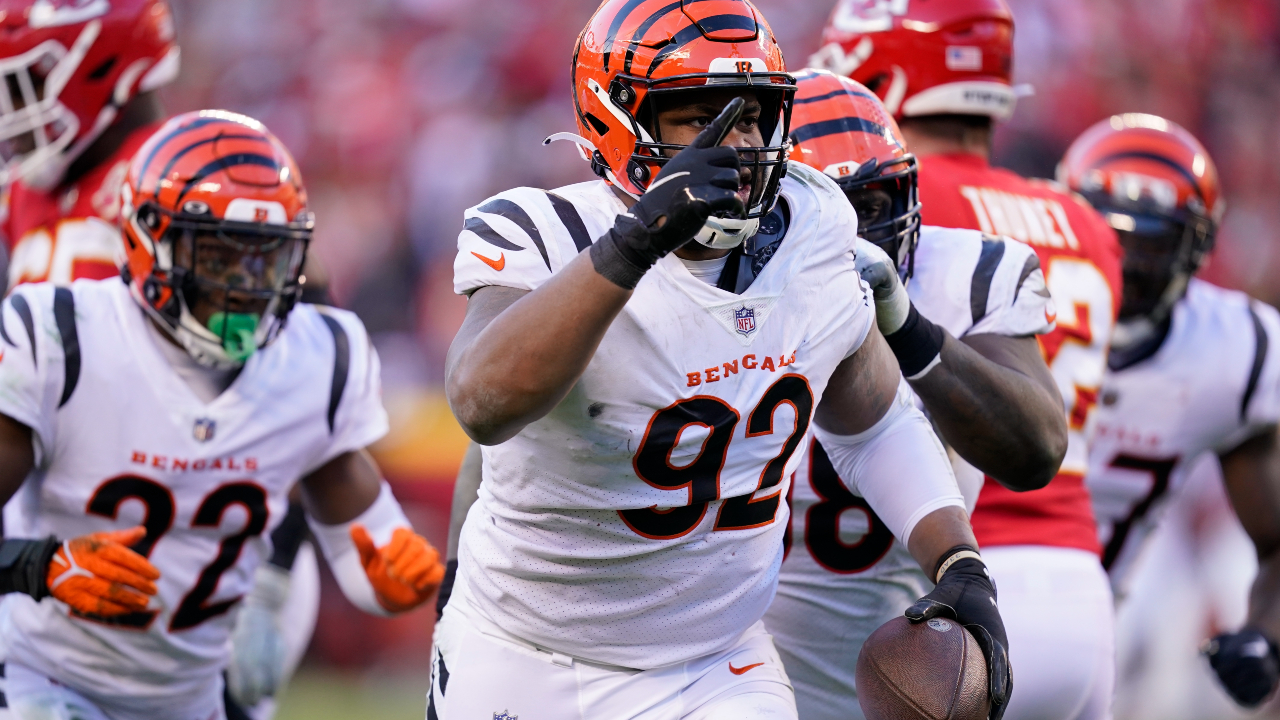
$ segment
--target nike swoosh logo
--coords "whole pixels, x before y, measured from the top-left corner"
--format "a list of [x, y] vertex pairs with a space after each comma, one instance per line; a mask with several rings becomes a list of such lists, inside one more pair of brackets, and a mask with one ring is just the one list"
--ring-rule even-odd
[[729, 662], [729, 669], [732, 674], [740, 676], [757, 667], [764, 665], [762, 661], [757, 663], [751, 664], [740, 668], [736, 668]]
[[472, 254], [480, 260], [497, 271], [502, 271], [505, 266], [505, 253], [500, 253], [500, 257], [496, 260], [491, 259], [473, 251]]

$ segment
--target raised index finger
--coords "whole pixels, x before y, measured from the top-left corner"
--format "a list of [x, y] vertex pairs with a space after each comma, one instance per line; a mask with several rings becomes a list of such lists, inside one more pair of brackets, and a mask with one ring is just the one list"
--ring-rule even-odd
[[740, 97], [735, 97], [725, 106], [717, 117], [701, 131], [692, 144], [693, 147], [702, 148], [716, 147], [722, 144], [729, 133], [739, 120], [745, 106], [745, 101]]

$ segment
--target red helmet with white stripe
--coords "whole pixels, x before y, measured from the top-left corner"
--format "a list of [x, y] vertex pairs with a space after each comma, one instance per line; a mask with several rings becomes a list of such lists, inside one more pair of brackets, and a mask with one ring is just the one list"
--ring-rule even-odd
[[137, 94], [159, 88], [177, 77], [180, 50], [174, 43], [174, 22], [166, 0], [0, 0], [0, 72], [6, 81], [0, 85], [0, 185], [19, 179], [37, 188], [50, 188], [60, 182], [68, 166], [109, 127], [125, 104]]
[[988, 116], [999, 121], [1011, 117], [1016, 98], [1012, 82], [1014, 20], [1005, 0], [840, 0], [823, 33], [823, 47], [810, 60], [810, 64], [852, 78], [872, 89], [896, 118], [949, 114]]

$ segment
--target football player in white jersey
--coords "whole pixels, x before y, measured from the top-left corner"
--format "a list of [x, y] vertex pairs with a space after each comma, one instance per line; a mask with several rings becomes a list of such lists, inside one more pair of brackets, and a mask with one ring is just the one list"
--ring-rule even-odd
[[18, 718], [223, 718], [223, 680], [235, 607], [271, 550], [267, 535], [284, 517], [289, 491], [300, 479], [312, 528], [347, 597], [370, 613], [406, 611], [426, 600], [444, 574], [434, 549], [413, 531], [364, 448], [387, 430], [379, 393], [378, 362], [360, 322], [349, 313], [298, 303], [300, 271], [313, 224], [301, 178], [287, 150], [259, 122], [230, 112], [204, 111], [173, 118], [145, 143], [132, 161], [122, 189], [124, 279], [19, 286], [0, 307], [0, 494], [15, 497], [8, 537], [0, 548], [0, 588], [8, 593], [0, 610], [8, 705]]
[[1059, 179], [1089, 200], [1118, 232], [1125, 250], [1123, 299], [1100, 398], [1096, 438], [1091, 447], [1087, 480], [1098, 522], [1103, 561], [1122, 600], [1127, 570], [1160, 517], [1163, 505], [1184, 485], [1191, 465], [1203, 453], [1214, 452], [1220, 461], [1226, 490], [1242, 523], [1256, 545], [1260, 566], [1245, 628], [1215, 637], [1205, 650], [1224, 687], [1242, 706], [1255, 707], [1272, 694], [1280, 677], [1280, 506], [1280, 447], [1276, 435], [1280, 412], [1280, 314], [1268, 305], [1193, 277], [1211, 248], [1224, 207], [1214, 164], [1202, 145], [1188, 131], [1161, 117], [1127, 113], [1098, 122], [1072, 143], [1059, 168]]
[[[793, 159], [825, 172], [839, 184], [860, 218], [859, 268], [875, 293], [879, 327], [891, 340], [911, 308], [934, 321], [950, 335], [934, 370], [909, 378], [917, 399], [951, 449], [953, 466], [970, 510], [982, 483], [982, 470], [1012, 487], [1025, 490], [1041, 486], [1055, 475], [1066, 448], [1067, 429], [1061, 400], [1033, 336], [1053, 329], [1053, 307], [1035, 252], [1023, 243], [970, 230], [920, 227], [915, 158], [909, 154], [896, 123], [875, 95], [857, 82], [819, 69], [800, 72], [792, 121]], [[795, 687], [800, 715], [808, 720], [863, 717], [855, 704], [854, 668], [863, 641], [883, 623], [905, 611], [934, 585], [864, 500], [837, 474], [821, 444], [815, 441], [798, 469], [791, 492], [792, 522], [778, 593], [764, 619]], [[845, 526], [849, 517], [866, 517], [854, 527]]]
[[[902, 383], [894, 356], [876, 328], [873, 304], [855, 267], [856, 218], [834, 181], [800, 164], [787, 167], [785, 146], [794, 82], [759, 11], [744, 0], [682, 6], [655, 0], [606, 0], [585, 28], [576, 47], [573, 84], [582, 138], [601, 180], [548, 191], [511, 189], [468, 211], [455, 265], [455, 288], [469, 297], [467, 317], [449, 354], [446, 389], [456, 417], [483, 449], [483, 482], [462, 530], [456, 586], [438, 627], [429, 716], [449, 720], [480, 717], [796, 718], [793, 692], [761, 619], [774, 593], [788, 511], [783, 498], [809, 432], [815, 431], [844, 475], [872, 477], [861, 489], [922, 565], [943, 576], [917, 619], [947, 614], [983, 628], [995, 703], [1007, 698], [1009, 673], [994, 592], [977, 554], [946, 454]], [[942, 339], [923, 323], [897, 337], [900, 357], [918, 372], [935, 362]]]

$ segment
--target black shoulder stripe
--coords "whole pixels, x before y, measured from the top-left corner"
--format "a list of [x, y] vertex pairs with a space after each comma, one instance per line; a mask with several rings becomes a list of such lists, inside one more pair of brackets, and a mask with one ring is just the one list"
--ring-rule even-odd
[[1005, 246], [1002, 240], [997, 238], [983, 237], [980, 256], [971, 281], [970, 300], [972, 317], [972, 321], [975, 325], [986, 315], [991, 285], [996, 271], [1005, 251]]
[[1038, 256], [1033, 252], [1025, 262], [1020, 274], [1013, 297], [1013, 302], [1016, 303], [1017, 298], [1024, 283], [1031, 274], [1041, 268], [1040, 262]]
[[321, 317], [334, 337], [335, 347], [335, 356], [327, 418], [330, 434], [334, 431], [336, 414], [345, 389], [349, 373], [350, 359], [350, 342], [347, 334], [338, 321], [328, 315], [322, 313]]
[[64, 387], [58, 407], [60, 408], [68, 402], [77, 385], [81, 367], [81, 352], [76, 325], [74, 296], [69, 288], [59, 287], [55, 289], [53, 309], [55, 321], [64, 351]]
[[548, 196], [558, 217], [568, 230], [578, 251], [582, 252], [592, 245], [592, 240], [578, 211], [571, 202], [554, 193], [547, 192]]
[[0, 302], [0, 338], [7, 344], [12, 347], [17, 347], [8, 334], [5, 325], [3, 308], [3, 304]]
[[38, 364], [36, 349], [36, 343], [34, 335], [34, 323], [31, 310], [25, 298], [21, 295], [16, 293], [11, 296], [11, 303], [22, 321], [27, 334], [31, 349], [33, 364]]
[[465, 230], [472, 232], [486, 242], [504, 250], [515, 251], [521, 251], [525, 248], [519, 246], [509, 241], [496, 232], [481, 218], [467, 218], [464, 225]]
[[514, 202], [504, 199], [495, 199], [478, 208], [480, 212], [498, 215], [513, 222], [530, 237], [539, 251], [548, 269], [551, 269], [548, 255], [544, 242], [536, 225], [526, 211]]
[[1242, 422], [1246, 419], [1248, 406], [1256, 390], [1265, 361], [1269, 343], [1267, 333], [1258, 316], [1250, 305], [1249, 312], [1256, 338], [1255, 347], [1255, 353], [1250, 373], [1240, 405], [1239, 415]]

